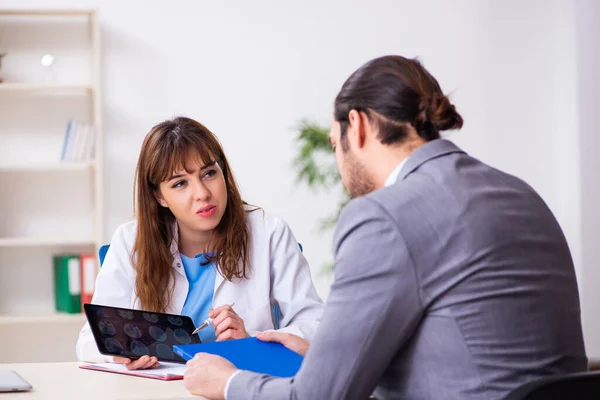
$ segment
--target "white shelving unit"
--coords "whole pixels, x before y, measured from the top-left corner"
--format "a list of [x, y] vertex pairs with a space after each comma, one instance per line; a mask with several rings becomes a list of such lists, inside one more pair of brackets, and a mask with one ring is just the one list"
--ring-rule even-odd
[[[103, 237], [102, 163], [103, 147], [100, 77], [100, 39], [97, 13], [90, 10], [0, 10], [0, 53], [6, 52], [0, 75], [4, 80], [0, 85], [0, 339], [0, 362], [67, 361], [75, 359], [75, 339], [85, 319], [82, 314], [62, 314], [54, 312], [53, 254], [97, 252]], [[93, 161], [60, 161], [67, 123], [71, 119], [93, 126], [95, 137]], [[43, 66], [41, 60], [46, 53], [55, 57], [52, 66]], [[28, 346], [14, 345], [26, 341]]]
[[64, 92], [71, 92], [92, 93], [94, 90], [93, 86], [87, 85], [62, 85], [40, 84], [14, 83], [6, 83], [0, 86], [0, 92], [47, 92], [53, 92], [57, 93]]
[[74, 322], [82, 324], [85, 322], [85, 318], [83, 314], [50, 313], [46, 314], [42, 314], [38, 315], [34, 314], [28, 315], [10, 315], [0, 316], [0, 328], [4, 325], [10, 326], [15, 324], [46, 323], [54, 324], [58, 322], [68, 322], [66, 323]]
[[93, 169], [95, 165], [94, 161], [86, 161], [82, 162], [71, 162], [37, 163], [13, 164], [4, 165], [0, 164], [0, 172], [33, 172], [31, 171], [40, 172], [49, 172], [72, 171], [84, 171]]
[[95, 242], [93, 238], [43, 238], [23, 237], [21, 238], [16, 237], [12, 238], [6, 238], [0, 239], [0, 247], [21, 247], [44, 246], [93, 246]]

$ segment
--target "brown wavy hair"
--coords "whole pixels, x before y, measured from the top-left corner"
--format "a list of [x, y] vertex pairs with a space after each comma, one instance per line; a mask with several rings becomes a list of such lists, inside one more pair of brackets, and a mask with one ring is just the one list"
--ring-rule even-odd
[[218, 270], [227, 280], [247, 278], [248, 270], [249, 234], [245, 216], [245, 205], [221, 145], [215, 135], [201, 123], [189, 118], [177, 117], [154, 126], [144, 139], [136, 170], [134, 190], [134, 207], [138, 225], [136, 239], [131, 257], [131, 261], [136, 271], [135, 290], [143, 309], [163, 313], [168, 307], [173, 294], [175, 271], [172, 267], [174, 256], [170, 249], [174, 236], [175, 217], [169, 209], [159, 205], [155, 196], [161, 183], [168, 179], [176, 171], [186, 168], [185, 161], [190, 151], [196, 151], [204, 164], [215, 162], [219, 165], [224, 175], [227, 193], [227, 204], [223, 217], [215, 229], [210, 246], [216, 250], [211, 257], [207, 257], [209, 262], [216, 262]]

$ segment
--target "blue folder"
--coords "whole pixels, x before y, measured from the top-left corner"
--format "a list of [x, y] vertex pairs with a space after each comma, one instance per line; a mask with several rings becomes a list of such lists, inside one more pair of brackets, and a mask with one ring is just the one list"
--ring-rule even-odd
[[208, 353], [218, 355], [227, 359], [239, 369], [280, 377], [291, 377], [295, 375], [300, 368], [303, 357], [278, 343], [264, 342], [252, 337], [243, 339], [231, 340], [227, 341], [173, 346], [174, 352], [186, 360], [192, 359], [196, 353]]

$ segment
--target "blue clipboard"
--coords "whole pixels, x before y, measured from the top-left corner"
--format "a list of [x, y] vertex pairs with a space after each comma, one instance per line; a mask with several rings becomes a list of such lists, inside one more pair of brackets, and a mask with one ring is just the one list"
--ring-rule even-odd
[[263, 342], [253, 337], [249, 338], [217, 342], [183, 345], [173, 345], [173, 352], [186, 360], [192, 359], [196, 353], [202, 352], [221, 356], [228, 360], [239, 369], [279, 377], [292, 377], [297, 373], [303, 360], [303, 357], [278, 343]]

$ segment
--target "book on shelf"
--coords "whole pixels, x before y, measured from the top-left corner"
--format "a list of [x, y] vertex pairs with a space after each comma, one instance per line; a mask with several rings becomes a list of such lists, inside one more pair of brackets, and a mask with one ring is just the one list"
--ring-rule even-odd
[[92, 125], [83, 123], [75, 120], [69, 120], [66, 127], [61, 156], [61, 161], [91, 161], [94, 156], [94, 144], [95, 140], [94, 129]]
[[89, 253], [89, 254], [80, 254], [80, 262], [81, 266], [80, 273], [81, 285], [80, 283], [81, 293], [81, 309], [83, 312], [83, 304], [91, 303], [93, 297], [95, 286], [95, 281], [99, 270], [97, 258], [95, 254]]
[[82, 312], [83, 304], [91, 302], [94, 292], [95, 282], [98, 272], [98, 263], [95, 255], [91, 253], [85, 253], [83, 254], [63, 254], [53, 256], [54, 272], [55, 306], [56, 311], [69, 313], [73, 314]]

